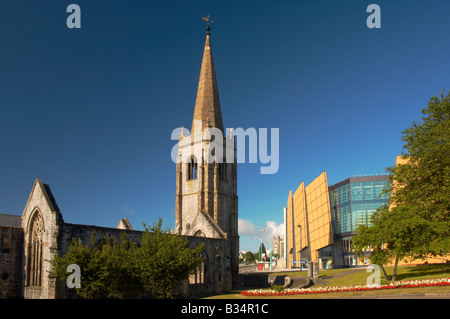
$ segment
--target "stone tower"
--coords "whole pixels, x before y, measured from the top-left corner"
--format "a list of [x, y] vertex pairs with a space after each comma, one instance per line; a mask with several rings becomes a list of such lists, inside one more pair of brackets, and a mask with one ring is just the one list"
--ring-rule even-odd
[[226, 138], [223, 126], [219, 95], [210, 40], [209, 26], [208, 25], [193, 119], [190, 135], [180, 134], [178, 145], [178, 158], [176, 168], [176, 179], [175, 232], [182, 235], [223, 239], [228, 241], [229, 250], [227, 258], [231, 273], [238, 273], [238, 261], [239, 247], [238, 222], [237, 172], [235, 144], [232, 132]]

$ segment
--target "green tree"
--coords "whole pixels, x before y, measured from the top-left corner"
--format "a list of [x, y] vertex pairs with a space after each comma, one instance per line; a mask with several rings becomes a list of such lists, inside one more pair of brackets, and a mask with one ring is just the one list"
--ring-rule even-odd
[[445, 98], [441, 92], [441, 97], [434, 96], [428, 103], [428, 107], [422, 110], [422, 123], [415, 123], [403, 132], [401, 140], [405, 142], [402, 155], [406, 162], [386, 169], [390, 174], [388, 186], [382, 192], [390, 194], [390, 206], [386, 205], [377, 210], [373, 215], [371, 220], [372, 226], [360, 226], [356, 231], [357, 235], [353, 239], [353, 247], [360, 256], [366, 247], [370, 247], [373, 251], [370, 259], [372, 263], [383, 265], [390, 262], [394, 262], [394, 271], [392, 280], [396, 279], [398, 261], [406, 257], [420, 258], [430, 254], [443, 256], [450, 251], [450, 226], [449, 222], [450, 200], [449, 182], [450, 178], [450, 92]]
[[140, 243], [129, 241], [124, 232], [118, 240], [106, 237], [100, 245], [95, 245], [95, 234], [92, 235], [91, 246], [84, 245], [77, 241], [73, 240], [67, 253], [63, 256], [56, 256], [52, 261], [54, 275], [65, 281], [68, 277], [67, 268], [71, 263], [79, 266], [81, 270], [81, 288], [75, 288], [80, 297], [88, 299], [101, 298], [134, 298], [139, 297], [145, 289], [153, 296], [157, 298], [170, 298], [183, 279], [188, 279], [189, 275], [198, 265], [202, 259], [201, 254], [204, 245], [199, 245], [193, 249], [188, 247], [187, 238], [177, 235], [171, 234], [168, 229], [162, 229], [162, 218], [151, 228], [146, 226]]
[[157, 298], [171, 298], [175, 290], [180, 284], [182, 280], [187, 279], [203, 259], [201, 255], [203, 248], [203, 243], [192, 249], [188, 247], [188, 243], [186, 238], [178, 235], [172, 234], [169, 229], [162, 229], [162, 219], [158, 219], [160, 220], [150, 228], [146, 226], [141, 241], [141, 247], [136, 252], [134, 256], [134, 268], [140, 279], [143, 284], [144, 288]]
[[353, 249], [359, 256], [363, 256], [368, 249], [373, 250], [369, 258], [372, 264], [376, 264], [380, 266], [384, 274], [385, 280], [389, 280], [384, 268], [384, 265], [394, 262], [394, 267], [392, 279], [395, 282], [399, 260], [410, 256], [416, 243], [416, 236], [415, 234], [417, 226], [414, 220], [409, 219], [409, 213], [402, 205], [389, 210], [389, 205], [384, 205], [371, 215], [371, 226], [361, 225], [356, 229], [357, 235], [353, 237], [352, 244]]
[[96, 249], [101, 249], [104, 264], [103, 265], [106, 269], [108, 274], [107, 281], [107, 297], [123, 299], [139, 297], [143, 289], [143, 285], [139, 278], [136, 275], [133, 260], [137, 250], [139, 249], [138, 244], [127, 239], [126, 233], [121, 233], [119, 242], [115, 239], [107, 238], [105, 243]]
[[249, 264], [253, 264], [255, 261], [255, 256], [252, 252], [248, 251], [245, 254], [245, 261], [247, 265]]
[[408, 162], [388, 168], [388, 171], [391, 175], [387, 191], [391, 193], [390, 203], [396, 206], [401, 206], [410, 214], [406, 217], [413, 220], [415, 229], [416, 243], [413, 253], [418, 257], [423, 257], [428, 254], [439, 255], [445, 255], [450, 249], [449, 212], [450, 208], [450, 93], [445, 97], [441, 91], [441, 97], [434, 96], [429, 102], [427, 108], [422, 109], [422, 123], [413, 123], [411, 127], [405, 130], [402, 135], [402, 140], [405, 144], [402, 156]]
[[[80, 242], [73, 239], [67, 254], [64, 256], [56, 256], [52, 261], [54, 275], [58, 277], [65, 282], [70, 274], [67, 271], [67, 267], [71, 264], [75, 264], [79, 266], [81, 270], [81, 288], [76, 288], [79, 295], [83, 298], [89, 299], [98, 298], [104, 298], [108, 297], [108, 291], [109, 282], [108, 277], [110, 273], [108, 270], [108, 266], [105, 257], [100, 249], [93, 249], [86, 245], [81, 244]], [[94, 246], [94, 233], [92, 239], [92, 246]]]

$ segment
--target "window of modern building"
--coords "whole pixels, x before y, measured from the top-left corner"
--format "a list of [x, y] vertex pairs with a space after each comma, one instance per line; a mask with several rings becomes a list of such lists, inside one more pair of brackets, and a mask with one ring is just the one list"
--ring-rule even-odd
[[382, 181], [373, 181], [355, 182], [351, 182], [352, 195], [351, 202], [351, 223], [352, 221], [351, 231], [355, 231], [359, 225], [363, 225], [370, 226], [370, 220], [372, 215], [379, 207], [387, 202], [387, 195], [381, 195], [383, 190], [387, 184], [387, 180]]
[[331, 187], [330, 192], [331, 210], [333, 221], [334, 233], [337, 234], [351, 231], [351, 203], [350, 184], [348, 183], [340, 186], [336, 188]]
[[331, 210], [333, 221], [333, 228], [334, 234], [340, 234], [355, 231], [359, 225], [363, 225], [370, 226], [370, 219], [373, 213], [382, 205], [388, 202], [389, 194], [382, 194], [383, 189], [387, 186], [387, 176], [383, 176], [381, 181], [379, 176], [373, 178], [375, 180], [370, 180], [371, 178], [366, 178], [361, 181], [357, 178], [351, 178], [330, 187], [330, 194]]

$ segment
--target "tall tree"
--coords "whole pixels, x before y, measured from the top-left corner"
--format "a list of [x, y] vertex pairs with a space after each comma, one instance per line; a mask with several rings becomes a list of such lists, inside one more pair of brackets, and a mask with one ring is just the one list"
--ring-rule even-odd
[[256, 258], [257, 260], [262, 261], [262, 257], [265, 256], [266, 252], [266, 249], [264, 243], [261, 243], [258, 251], [256, 254]]
[[356, 231], [357, 235], [353, 239], [354, 248], [360, 256], [366, 247], [371, 247], [373, 252], [370, 258], [372, 263], [385, 264], [389, 262], [394, 262], [393, 280], [396, 279], [398, 261], [404, 257], [422, 258], [428, 255], [438, 255], [442, 256], [450, 252], [450, 226], [449, 222], [450, 202], [450, 93], [445, 97], [442, 91], [440, 98], [436, 96], [429, 101], [427, 108], [422, 109], [422, 123], [413, 123], [411, 127], [402, 132], [402, 140], [404, 144], [402, 157], [404, 161], [386, 170], [390, 173], [388, 186], [383, 191], [390, 194], [390, 206], [383, 206], [374, 213], [371, 220], [372, 226], [360, 226]]
[[434, 96], [429, 102], [427, 108], [422, 109], [422, 123], [414, 123], [402, 133], [402, 140], [405, 144], [403, 153], [404, 163], [388, 168], [391, 176], [387, 191], [391, 193], [390, 201], [393, 206], [401, 206], [409, 213], [406, 218], [410, 219], [410, 223], [414, 223], [414, 232], [416, 243], [413, 253], [418, 257], [423, 257], [428, 254], [437, 255], [444, 255], [450, 251], [450, 226], [449, 222], [450, 204], [450, 93], [445, 97], [442, 91], [440, 97]]

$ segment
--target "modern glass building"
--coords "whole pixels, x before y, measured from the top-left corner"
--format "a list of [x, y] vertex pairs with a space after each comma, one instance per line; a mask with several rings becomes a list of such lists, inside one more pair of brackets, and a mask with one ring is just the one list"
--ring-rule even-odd
[[360, 225], [370, 225], [370, 218], [377, 208], [388, 202], [389, 196], [381, 193], [388, 182], [388, 175], [382, 175], [351, 177], [329, 187], [325, 171], [306, 187], [303, 181], [295, 192], [290, 191], [285, 212], [286, 266], [290, 268], [297, 267], [304, 264], [308, 261], [319, 261], [321, 268], [337, 268], [363, 265], [367, 263], [367, 258], [358, 258], [351, 250], [351, 241], [356, 229]]
[[370, 226], [370, 219], [373, 213], [382, 205], [388, 203], [389, 197], [387, 194], [382, 194], [382, 191], [386, 186], [388, 182], [388, 175], [377, 175], [373, 176], [351, 177], [329, 187], [330, 201], [334, 240], [334, 261], [337, 266], [354, 266], [366, 264], [367, 258], [358, 258], [355, 254], [351, 252], [351, 240], [357, 227], [360, 225]]

